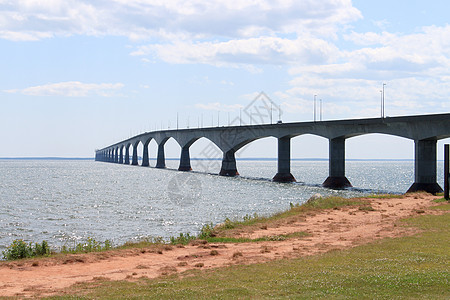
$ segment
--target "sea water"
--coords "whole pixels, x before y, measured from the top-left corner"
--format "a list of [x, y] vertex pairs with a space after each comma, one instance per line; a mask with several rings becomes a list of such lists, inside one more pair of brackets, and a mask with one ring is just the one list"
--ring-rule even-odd
[[[328, 161], [292, 161], [291, 171], [298, 183], [276, 183], [269, 180], [276, 174], [277, 161], [238, 161], [237, 166], [241, 176], [233, 178], [218, 176], [221, 161], [192, 161], [193, 172], [176, 172], [179, 161], [167, 160], [168, 169], [161, 169], [90, 161], [52, 160], [0, 160], [0, 252], [15, 239], [37, 242], [46, 240], [54, 247], [85, 241], [89, 236], [99, 241], [110, 240], [116, 245], [149, 237], [168, 237], [184, 233], [196, 234], [204, 224], [224, 222], [225, 218], [241, 219], [246, 215], [269, 215], [289, 208], [291, 204], [303, 203], [314, 194], [354, 197], [372, 193], [404, 193], [414, 181], [414, 167], [412, 161], [346, 161], [346, 176], [355, 188], [339, 191], [321, 188], [321, 184], [328, 175]], [[442, 181], [442, 163], [438, 163], [438, 183]]]

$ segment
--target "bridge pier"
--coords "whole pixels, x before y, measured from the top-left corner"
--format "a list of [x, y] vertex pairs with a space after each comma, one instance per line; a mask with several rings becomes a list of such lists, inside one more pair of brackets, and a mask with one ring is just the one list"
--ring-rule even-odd
[[345, 175], [345, 138], [335, 138], [329, 140], [329, 176], [322, 185], [323, 187], [335, 189], [341, 189], [353, 186], [351, 184]]
[[148, 144], [144, 144], [143, 151], [142, 166], [149, 166], [149, 157]]
[[123, 164], [123, 148], [121, 145], [119, 155], [119, 164]]
[[166, 168], [165, 160], [165, 156], [164, 147], [165, 143], [160, 143], [158, 146], [157, 160], [156, 167], [157, 168]]
[[278, 139], [278, 169], [277, 174], [273, 177], [273, 181], [278, 182], [295, 182], [296, 180], [290, 171], [290, 165], [291, 159], [290, 155], [291, 141], [291, 137], [283, 137]]
[[437, 182], [436, 178], [437, 166], [437, 157], [436, 150], [437, 140], [433, 139], [434, 140], [415, 140], [415, 181], [411, 187], [409, 188], [407, 192], [425, 191], [434, 194], [439, 193], [443, 191]]
[[130, 145], [126, 145], [125, 148], [125, 157], [124, 164], [130, 165], [128, 164], [130, 164], [129, 155], [129, 149]]
[[184, 146], [182, 149], [181, 153], [180, 164], [178, 170], [181, 171], [190, 171], [192, 170], [190, 162], [189, 146]]
[[236, 165], [235, 152], [234, 150], [230, 150], [226, 152], [224, 152], [223, 157], [221, 169], [219, 173], [219, 175], [224, 176], [228, 176], [232, 177], [238, 175], [239, 175]]
[[137, 146], [138, 144], [134, 145], [133, 146], [132, 162], [132, 165], [138, 165], [138, 159]]
[[119, 156], [118, 149], [117, 147], [114, 151], [115, 155], [114, 156], [114, 163], [118, 163], [119, 161]]

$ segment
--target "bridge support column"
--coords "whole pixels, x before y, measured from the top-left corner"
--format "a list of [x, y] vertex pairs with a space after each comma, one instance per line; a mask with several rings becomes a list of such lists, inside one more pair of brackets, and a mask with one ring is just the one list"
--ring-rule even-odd
[[129, 155], [130, 157], [129, 153], [129, 149], [130, 145], [126, 145], [128, 146], [125, 146], [125, 157], [124, 164], [128, 164], [128, 165], [130, 164]]
[[164, 143], [162, 143], [158, 145], [157, 161], [156, 168], [166, 168], [165, 160]]
[[149, 157], [148, 148], [148, 144], [146, 144], [145, 146], [144, 144], [143, 151], [142, 166], [149, 166]]
[[415, 140], [415, 181], [411, 187], [409, 188], [407, 192], [423, 191], [435, 194], [443, 191], [437, 182], [436, 177], [437, 167], [436, 140]]
[[134, 145], [133, 148], [132, 163], [132, 165], [138, 165], [138, 160], [137, 145]]
[[220, 169], [219, 175], [224, 176], [228, 176], [232, 177], [238, 175], [239, 175], [236, 165], [235, 152], [234, 150], [230, 150], [226, 152], [224, 152], [223, 157], [221, 171]]
[[345, 138], [335, 138], [329, 140], [329, 176], [322, 185], [323, 187], [335, 189], [341, 189], [353, 186], [351, 184], [345, 175]]
[[291, 137], [284, 137], [282, 138], [278, 138], [278, 169], [277, 174], [273, 177], [273, 181], [278, 182], [294, 182], [296, 181], [290, 170], [290, 165], [291, 159], [290, 155]]
[[183, 146], [181, 153], [180, 164], [178, 170], [181, 171], [190, 171], [192, 170], [190, 162], [189, 146], [185, 146], [184, 148]]
[[119, 164], [123, 164], [123, 147], [120, 148], [119, 157]]
[[119, 155], [117, 147], [114, 152], [114, 163], [118, 163], [119, 161]]

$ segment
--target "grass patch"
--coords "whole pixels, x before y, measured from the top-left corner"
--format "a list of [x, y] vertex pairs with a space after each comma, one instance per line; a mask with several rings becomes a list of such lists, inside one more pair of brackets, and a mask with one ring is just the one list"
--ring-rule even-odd
[[302, 204], [290, 204], [290, 209], [286, 211], [278, 213], [268, 217], [260, 216], [256, 214], [252, 216], [247, 215], [241, 220], [231, 220], [227, 218], [225, 222], [214, 227], [212, 225], [207, 225], [203, 228], [199, 237], [205, 239], [216, 236], [226, 236], [228, 232], [232, 234], [234, 229], [239, 229], [245, 227], [257, 226], [260, 228], [276, 221], [295, 216], [299, 216], [306, 213], [316, 212], [325, 209], [338, 209], [342, 207], [349, 206], [363, 205], [368, 204], [366, 200], [356, 198], [350, 199], [339, 197], [327, 197], [323, 198], [319, 198]]
[[61, 250], [60, 252], [64, 254], [75, 254], [84, 253], [97, 252], [104, 251], [112, 249], [112, 245], [110, 241], [108, 239], [104, 242], [100, 242], [94, 239], [89, 237], [86, 242], [78, 243], [71, 247], [66, 245], [62, 246]]
[[366, 196], [363, 198], [376, 199], [399, 199], [404, 198], [404, 195], [402, 194], [373, 194]]
[[439, 199], [433, 200], [433, 201], [437, 203], [441, 203], [442, 204], [437, 206], [431, 207], [431, 209], [436, 210], [442, 210], [446, 211], [450, 210], [450, 201], [449, 201], [444, 198]]
[[[116, 282], [106, 281], [99, 283], [82, 285], [68, 292], [74, 295], [81, 295], [87, 298], [117, 298], [179, 299], [190, 298], [204, 299], [265, 298], [319, 298], [344, 299], [446, 299], [450, 297], [449, 285], [450, 281], [450, 213], [438, 216], [426, 215], [408, 219], [403, 221], [404, 226], [412, 226], [420, 228], [424, 232], [415, 236], [383, 240], [343, 251], [333, 251], [326, 254], [292, 260], [282, 260], [261, 264], [236, 266], [215, 270], [190, 272], [188, 276], [181, 279], [174, 277], [154, 280], [142, 279], [136, 282]], [[241, 256], [236, 252], [236, 257]], [[74, 296], [63, 296], [69, 298]]]
[[45, 240], [40, 243], [34, 243], [30, 242], [29, 244], [22, 240], [14, 240], [11, 245], [7, 247], [7, 249], [2, 252], [3, 256], [3, 259], [8, 261], [27, 258], [31, 258], [48, 257], [57, 254], [75, 254], [104, 251], [112, 249], [111, 243], [107, 240], [104, 242], [99, 242], [92, 238], [88, 238], [86, 242], [78, 243], [74, 243], [73, 246], [63, 245], [60, 250], [59, 253], [52, 250], [48, 243]]
[[266, 236], [262, 237], [253, 239], [248, 238], [244, 238], [222, 237], [210, 237], [206, 238], [206, 241], [210, 243], [246, 243], [253, 242], [274, 241], [282, 241], [286, 240], [290, 238], [300, 238], [309, 236], [309, 234], [305, 232], [296, 232], [291, 234], [281, 235]]
[[439, 203], [449, 202], [450, 201], [445, 199], [445, 198], [441, 198], [433, 200], [433, 202], [438, 203]]

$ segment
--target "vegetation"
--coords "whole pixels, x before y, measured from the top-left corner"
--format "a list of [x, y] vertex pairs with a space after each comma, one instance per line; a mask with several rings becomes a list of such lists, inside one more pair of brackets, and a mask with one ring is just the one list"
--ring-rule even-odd
[[27, 244], [24, 240], [19, 239], [14, 241], [11, 245], [7, 247], [7, 249], [2, 252], [3, 256], [3, 259], [8, 260], [13, 260], [25, 258], [30, 258], [42, 256], [49, 256], [51, 252], [47, 242], [44, 239], [41, 244], [35, 243], [36, 244], [31, 243]]
[[180, 244], [185, 245], [189, 243], [191, 241], [197, 239], [195, 236], [192, 236], [188, 233], [185, 234], [181, 233], [180, 233], [178, 237], [170, 237], [170, 243], [175, 245]]
[[[207, 271], [187, 271], [181, 279], [174, 275], [160, 279], [152, 280], [142, 278], [133, 282], [100, 280], [93, 283], [83, 283], [65, 292], [90, 299], [95, 298], [117, 298], [182, 299], [186, 298], [207, 299], [264, 298], [375, 299], [450, 299], [450, 293], [448, 289], [450, 279], [450, 213], [440, 215], [423, 215], [403, 221], [399, 226], [415, 226], [423, 232], [414, 236], [379, 240], [370, 244], [341, 251], [334, 251], [321, 255], [292, 259], [279, 260], [269, 263], [250, 265], [242, 265]], [[232, 255], [245, 260], [245, 254], [237, 252]], [[70, 298], [74, 296], [64, 296]]]
[[325, 209], [337, 209], [341, 207], [348, 206], [364, 205], [368, 202], [358, 198], [350, 199], [339, 197], [335, 197], [331, 196], [331, 197], [320, 198], [300, 204], [296, 204], [290, 203], [290, 209], [286, 211], [278, 213], [268, 217], [259, 216], [255, 213], [253, 216], [247, 215], [243, 217], [243, 220], [235, 220], [225, 219], [224, 223], [220, 224], [215, 227], [207, 224], [202, 229], [199, 238], [204, 238], [213, 237], [217, 235], [225, 234], [229, 230], [252, 226], [260, 226], [263, 224], [269, 224], [273, 222], [295, 216], [298, 216], [310, 212], [316, 212]]
[[[14, 260], [26, 258], [43, 257], [47, 257], [56, 252], [51, 252], [51, 248], [45, 240], [40, 243], [34, 243], [30, 242], [29, 244], [20, 239], [15, 241], [3, 251], [3, 260]], [[92, 252], [105, 251], [113, 248], [109, 240], [107, 240], [103, 243], [99, 242], [92, 238], [88, 238], [86, 242], [75, 244], [71, 247], [66, 245], [62, 246], [60, 252], [65, 254], [87, 253]]]
[[[205, 240], [209, 242], [234, 243], [272, 241], [279, 241], [294, 237], [303, 237], [308, 235], [302, 232], [289, 235], [283, 235], [271, 236], [254, 239], [228, 237], [227, 234], [230, 230], [253, 226], [259, 226], [292, 216], [297, 216], [306, 212], [317, 211], [323, 209], [337, 208], [352, 205], [363, 205], [367, 202], [359, 199], [349, 199], [338, 197], [327, 197], [325, 198], [318, 198], [313, 201], [309, 201], [304, 204], [291, 204], [289, 210], [267, 217], [258, 216], [257, 214], [244, 216], [242, 220], [231, 220], [226, 218], [224, 223], [214, 226], [212, 223], [203, 225], [200, 232], [197, 236], [189, 233], [180, 233], [179, 236], [169, 238], [169, 244], [176, 245], [180, 244], [185, 245], [195, 240]], [[3, 253], [3, 259], [8, 260], [44, 256], [50, 256], [51, 251], [49, 246], [45, 240], [40, 244], [27, 244], [21, 240], [15, 240]], [[113, 249], [112, 245], [110, 241], [100, 242], [92, 238], [88, 238], [86, 242], [75, 243], [71, 246], [65, 245], [61, 247], [60, 253], [67, 254], [85, 253], [94, 252], [105, 251]], [[160, 237], [154, 238], [150, 237], [136, 243], [128, 242], [121, 246], [116, 247], [116, 249], [139, 248], [150, 247], [156, 245], [164, 245], [168, 242]], [[268, 225], [264, 225], [266, 229]]]
[[83, 253], [96, 252], [110, 250], [112, 247], [111, 241], [107, 240], [104, 243], [96, 241], [95, 239], [89, 237], [86, 242], [79, 243], [74, 245], [73, 247], [69, 247], [65, 244], [61, 249], [61, 253], [72, 253], [70, 254]]

